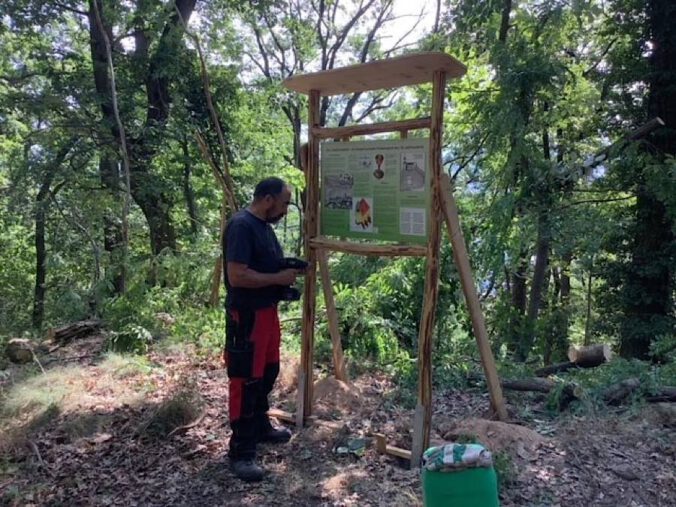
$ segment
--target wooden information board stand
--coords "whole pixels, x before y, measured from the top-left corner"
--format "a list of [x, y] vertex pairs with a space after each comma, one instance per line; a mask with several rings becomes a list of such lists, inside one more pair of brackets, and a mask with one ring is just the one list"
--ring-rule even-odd
[[[431, 367], [432, 341], [438, 295], [440, 242], [442, 221], [446, 222], [455, 260], [468, 306], [486, 377], [493, 409], [498, 419], [506, 420], [507, 416], [501, 389], [474, 283], [449, 178], [442, 176], [441, 156], [444, 102], [446, 94], [446, 80], [461, 77], [467, 70], [463, 64], [445, 53], [430, 52], [409, 55], [331, 70], [289, 77], [283, 84], [287, 88], [309, 96], [308, 132], [309, 136], [306, 176], [306, 203], [304, 227], [304, 246], [309, 265], [305, 280], [303, 303], [301, 363], [300, 367], [296, 424], [300, 427], [312, 415], [314, 334], [317, 264], [321, 274], [334, 353], [334, 370], [338, 378], [345, 379], [337, 316], [327, 262], [327, 252], [336, 251], [361, 255], [384, 256], [418, 256], [426, 258], [425, 284], [418, 341], [419, 347], [418, 363], [419, 367], [418, 401], [415, 413], [412, 449], [410, 453], [411, 467], [418, 467], [423, 452], [429, 444], [432, 407], [431, 399], [432, 383]], [[426, 246], [363, 243], [333, 240], [319, 235], [319, 144], [322, 139], [349, 139], [354, 136], [398, 131], [403, 139], [413, 129], [430, 129], [429, 146], [431, 189], [428, 242]], [[330, 128], [320, 126], [320, 97], [382, 89], [389, 89], [429, 82], [433, 84], [431, 117], [427, 118]], [[388, 449], [381, 436], [379, 449]], [[405, 451], [397, 448], [398, 455]]]

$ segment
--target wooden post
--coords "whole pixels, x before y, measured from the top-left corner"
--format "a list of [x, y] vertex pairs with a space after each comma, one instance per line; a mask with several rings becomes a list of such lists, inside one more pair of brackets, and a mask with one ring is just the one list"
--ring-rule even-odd
[[[210, 306], [215, 307], [218, 305], [220, 297], [220, 289], [223, 278], [223, 267], [224, 259], [223, 242], [227, 220], [227, 200], [225, 195], [223, 195], [222, 202], [219, 231], [219, 248], [221, 249], [221, 253], [217, 259], [214, 268], [212, 280], [212, 284], [210, 298]], [[235, 210], [231, 210], [231, 213], [234, 214]]]
[[433, 78], [433, 90], [431, 120], [428, 176], [431, 184], [431, 204], [428, 218], [428, 232], [429, 230], [423, 306], [418, 339], [418, 400], [414, 422], [414, 430], [411, 455], [411, 468], [418, 467], [424, 450], [429, 444], [432, 406], [431, 401], [432, 384], [431, 369], [432, 337], [435, 325], [435, 317], [438, 295], [441, 206], [440, 200], [441, 152], [441, 144], [446, 77], [444, 72], [435, 70]]
[[334, 372], [336, 379], [347, 382], [342, 345], [339, 330], [338, 316], [336, 308], [328, 266], [328, 260], [326, 252], [320, 249], [317, 253], [317, 259], [319, 266], [325, 300], [329, 330], [332, 342]]
[[305, 253], [308, 266], [305, 278], [303, 305], [301, 364], [299, 378], [299, 394], [303, 399], [303, 403], [299, 404], [297, 418], [300, 427], [305, 419], [312, 414], [313, 380], [314, 327], [316, 304], [316, 250], [311, 246], [310, 241], [317, 236], [319, 188], [319, 140], [313, 133], [313, 127], [318, 127], [320, 122], [320, 92], [312, 89], [309, 95], [309, 104], [308, 129], [309, 133], [308, 150], [308, 165], [306, 173], [306, 205], [304, 225], [304, 239]]
[[449, 175], [444, 174], [442, 178], [442, 206], [445, 220], [452, 247], [455, 264], [459, 272], [462, 287], [471, 317], [472, 324], [488, 386], [492, 407], [500, 421], [506, 421], [508, 418], [501, 387], [489, 341], [483, 316], [470, 265], [465, 242], [460, 225], [457, 207], [453, 195], [453, 191]]

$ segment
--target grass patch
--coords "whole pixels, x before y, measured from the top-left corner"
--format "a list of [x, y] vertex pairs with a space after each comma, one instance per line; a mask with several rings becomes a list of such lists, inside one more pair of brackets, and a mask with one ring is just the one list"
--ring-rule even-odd
[[178, 390], [174, 395], [160, 403], [143, 422], [137, 430], [136, 434], [141, 437], [161, 438], [169, 436], [174, 430], [187, 425], [195, 421], [201, 416], [204, 409], [204, 400], [196, 390], [190, 387], [185, 387]]
[[[146, 377], [154, 368], [145, 357], [109, 353], [99, 366], [79, 366], [55, 367], [45, 372], [18, 379], [14, 384], [5, 389], [0, 400], [0, 450], [8, 452], [20, 449], [30, 439], [50, 424], [58, 422], [59, 428], [69, 440], [88, 437], [98, 432], [109, 423], [110, 418], [107, 414], [93, 413], [90, 409], [101, 405], [116, 406], [141, 400], [152, 387]], [[142, 379], [141, 390], [137, 378]]]
[[0, 416], [5, 417], [19, 417], [43, 411], [51, 405], [60, 406], [70, 397], [77, 396], [85, 390], [85, 376], [81, 367], [63, 367], [52, 369], [41, 375], [37, 375], [26, 379], [8, 389], [0, 405]]
[[115, 379], [125, 379], [141, 375], [149, 374], [153, 370], [153, 366], [145, 356], [131, 355], [126, 355], [113, 352], [106, 353], [104, 361], [99, 366], [102, 372]]
[[493, 463], [496, 473], [498, 481], [498, 487], [500, 490], [514, 483], [518, 474], [516, 466], [507, 452], [503, 450], [504, 451], [499, 451], [493, 454]]

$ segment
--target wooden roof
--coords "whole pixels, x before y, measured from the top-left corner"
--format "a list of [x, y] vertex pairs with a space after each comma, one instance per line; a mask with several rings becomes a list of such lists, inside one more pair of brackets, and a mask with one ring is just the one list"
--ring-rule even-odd
[[435, 71], [445, 71], [448, 79], [462, 77], [466, 72], [466, 66], [448, 54], [440, 52], [427, 52], [407, 55], [334, 69], [312, 73], [292, 76], [283, 82], [284, 87], [300, 93], [309, 94], [310, 90], [319, 90], [322, 96], [326, 96], [389, 88], [395, 88], [403, 86], [431, 82]]

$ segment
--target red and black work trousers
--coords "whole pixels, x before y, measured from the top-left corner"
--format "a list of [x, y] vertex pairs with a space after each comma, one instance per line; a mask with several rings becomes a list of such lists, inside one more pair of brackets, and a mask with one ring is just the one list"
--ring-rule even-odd
[[267, 414], [269, 407], [268, 396], [273, 387], [279, 372], [279, 359], [281, 335], [277, 306], [272, 306], [256, 310], [240, 309], [226, 309], [226, 342], [224, 357], [229, 379], [229, 420], [232, 431], [229, 449], [229, 457], [236, 459], [255, 458], [257, 438], [272, 429]]

